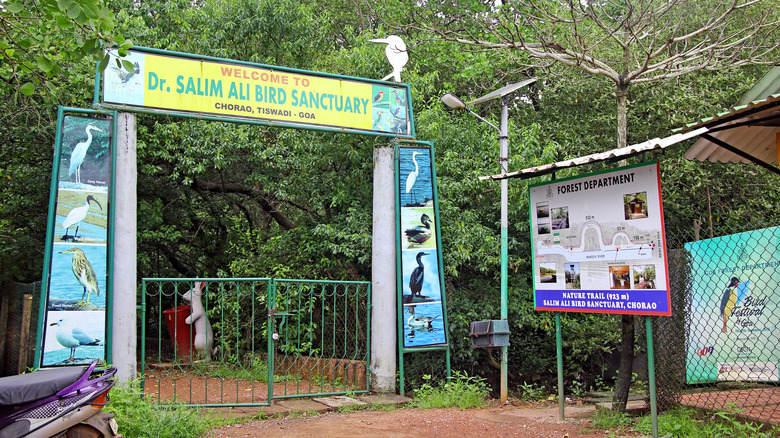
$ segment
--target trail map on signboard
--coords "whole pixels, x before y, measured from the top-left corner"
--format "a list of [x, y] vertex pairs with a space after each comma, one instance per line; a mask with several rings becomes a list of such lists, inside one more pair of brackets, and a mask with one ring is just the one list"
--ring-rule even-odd
[[533, 279], [536, 310], [651, 315], [670, 315], [667, 267], [659, 172], [658, 163], [625, 167], [612, 171], [534, 185], [530, 188], [531, 228], [533, 247]]

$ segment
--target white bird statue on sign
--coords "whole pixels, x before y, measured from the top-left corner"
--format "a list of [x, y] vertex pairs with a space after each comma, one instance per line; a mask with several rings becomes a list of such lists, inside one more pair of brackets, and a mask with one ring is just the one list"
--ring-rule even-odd
[[381, 79], [383, 81], [393, 77], [394, 81], [400, 83], [401, 79], [400, 75], [409, 58], [406, 46], [402, 39], [395, 35], [391, 35], [383, 39], [373, 39], [369, 41], [387, 44], [385, 51], [386, 56], [393, 69], [392, 73]]

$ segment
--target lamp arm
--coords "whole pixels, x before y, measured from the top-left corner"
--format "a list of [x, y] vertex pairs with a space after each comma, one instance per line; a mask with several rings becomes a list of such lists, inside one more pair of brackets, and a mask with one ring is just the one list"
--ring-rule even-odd
[[473, 111], [468, 108], [463, 108], [481, 121], [487, 124], [496, 130], [499, 134], [500, 135], [501, 134], [501, 130], [496, 126]]

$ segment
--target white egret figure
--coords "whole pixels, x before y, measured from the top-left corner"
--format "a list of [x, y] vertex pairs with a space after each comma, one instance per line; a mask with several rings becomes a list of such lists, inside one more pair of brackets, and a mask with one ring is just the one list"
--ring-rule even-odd
[[[410, 194], [416, 181], [417, 177], [419, 173], [419, 166], [416, 160], [416, 155], [421, 154], [421, 152], [415, 151], [412, 154], [412, 160], [414, 164], [415, 169], [408, 174], [406, 182], [405, 190], [406, 194]], [[414, 195], [413, 192], [410, 196], [410, 205], [414, 200]]]
[[[86, 218], [90, 206], [90, 202], [94, 201], [102, 212], [102, 207], [98, 201], [92, 195], [88, 195], [85, 204], [80, 207], [72, 208], [63, 221], [61, 225], [65, 230], [65, 235], [60, 238], [66, 242], [69, 238], [75, 242], [77, 237], [78, 230], [82, 221]], [[73, 236], [68, 236], [68, 228], [74, 225], [77, 227]]]
[[[74, 275], [83, 288], [83, 294], [78, 304], [81, 308], [88, 304], [92, 292], [99, 296], [100, 291], [95, 271], [91, 264], [86, 257], [82, 249], [75, 247], [59, 253], [64, 254], [68, 253], [73, 254], [72, 263], [72, 270]], [[87, 300], [83, 301], [86, 294]]]
[[71, 155], [68, 176], [75, 174], [75, 180], [77, 183], [81, 183], [80, 178], [80, 168], [86, 156], [86, 153], [92, 141], [92, 135], [91, 131], [95, 130], [100, 132], [104, 132], [95, 126], [96, 125], [90, 123], [90, 124], [86, 126], [85, 130], [87, 137], [86, 141], [78, 143], [73, 149]]
[[62, 346], [70, 349], [70, 355], [67, 361], [71, 361], [75, 359], [75, 349], [81, 346], [93, 346], [100, 345], [101, 341], [100, 339], [93, 338], [86, 334], [81, 328], [75, 327], [63, 319], [59, 319], [58, 321], [50, 324], [50, 326], [57, 326], [56, 335], [55, 334], [56, 339]]
[[373, 39], [369, 41], [388, 44], [386, 45], [385, 52], [388, 61], [393, 68], [392, 72], [380, 80], [386, 80], [393, 76], [395, 82], [401, 82], [400, 74], [409, 58], [406, 46], [402, 39], [395, 35], [391, 35], [383, 39]]

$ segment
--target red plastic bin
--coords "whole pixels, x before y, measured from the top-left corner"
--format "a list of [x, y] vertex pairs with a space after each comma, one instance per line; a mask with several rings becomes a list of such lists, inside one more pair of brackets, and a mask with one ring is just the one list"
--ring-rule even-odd
[[176, 359], [181, 360], [189, 360], [193, 344], [190, 333], [191, 326], [185, 322], [186, 318], [191, 314], [191, 305], [181, 305], [162, 312], [166, 323], [169, 335], [175, 350]]

